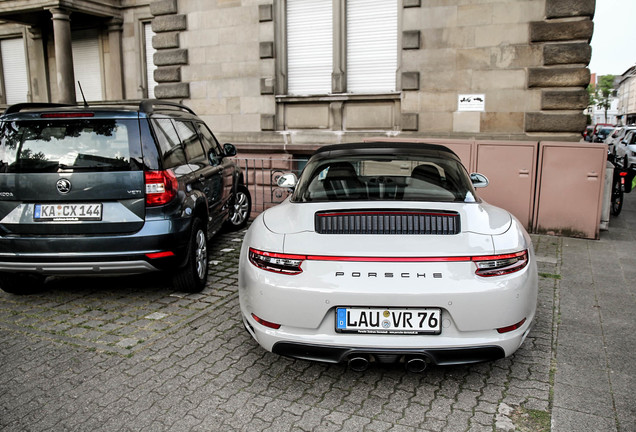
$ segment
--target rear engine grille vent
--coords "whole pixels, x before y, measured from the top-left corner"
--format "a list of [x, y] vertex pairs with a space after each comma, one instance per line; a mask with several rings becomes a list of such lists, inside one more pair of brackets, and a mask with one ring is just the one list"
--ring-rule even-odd
[[403, 235], [407, 234], [424, 235], [452, 235], [460, 233], [460, 218], [458, 213], [447, 211], [419, 211], [397, 210], [367, 210], [363, 211], [338, 211], [316, 212], [315, 217], [315, 229], [317, 233], [324, 234], [394, 234]]

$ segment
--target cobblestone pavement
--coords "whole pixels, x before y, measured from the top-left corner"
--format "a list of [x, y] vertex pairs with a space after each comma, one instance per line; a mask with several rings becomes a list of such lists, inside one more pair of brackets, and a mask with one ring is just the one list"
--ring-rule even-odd
[[539, 310], [536, 325], [522, 347], [510, 358], [471, 366], [431, 367], [421, 374], [413, 374], [396, 365], [377, 365], [362, 373], [352, 372], [344, 365], [327, 365], [285, 358], [263, 351], [243, 329], [239, 312], [237, 288], [237, 264], [242, 234], [224, 234], [210, 241], [211, 260], [209, 285], [201, 294], [185, 295], [174, 291], [160, 276], [93, 279], [50, 279], [43, 292], [26, 297], [0, 293], [0, 429], [10, 431], [72, 430], [89, 431], [159, 431], [163, 430], [244, 431], [441, 431], [550, 430], [556, 325], [562, 239], [533, 235], [540, 268]]

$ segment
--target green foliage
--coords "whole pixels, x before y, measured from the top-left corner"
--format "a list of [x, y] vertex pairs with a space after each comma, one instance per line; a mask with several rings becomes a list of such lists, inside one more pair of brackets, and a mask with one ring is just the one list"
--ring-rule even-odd
[[600, 109], [604, 109], [605, 121], [607, 124], [607, 112], [611, 106], [611, 102], [614, 91], [614, 83], [615, 75], [604, 75], [599, 78], [598, 85], [588, 85], [587, 89], [589, 97], [589, 106], [595, 106]]

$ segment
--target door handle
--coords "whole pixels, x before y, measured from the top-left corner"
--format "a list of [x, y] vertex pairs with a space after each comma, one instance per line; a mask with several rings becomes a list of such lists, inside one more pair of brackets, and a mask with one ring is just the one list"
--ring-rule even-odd
[[530, 175], [530, 171], [527, 169], [520, 169], [519, 172], [519, 176], [524, 177], [526, 177]]

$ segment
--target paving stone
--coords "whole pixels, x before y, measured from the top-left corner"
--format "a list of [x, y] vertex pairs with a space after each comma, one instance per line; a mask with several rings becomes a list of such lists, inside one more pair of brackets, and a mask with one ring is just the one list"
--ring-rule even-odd
[[[591, 325], [577, 327], [570, 314], [589, 304], [594, 306], [600, 302], [579, 297], [596, 293], [596, 280], [611, 260], [590, 258], [590, 241], [532, 235], [541, 270], [562, 279], [541, 277], [537, 323], [520, 350], [512, 358], [469, 366], [428, 368], [422, 375], [409, 374], [400, 366], [375, 366], [363, 373], [353, 373], [343, 365], [327, 365], [285, 358], [263, 351], [244, 330], [240, 317], [237, 289], [238, 244], [242, 233], [218, 235], [210, 245], [210, 276], [207, 288], [199, 294], [189, 295], [176, 292], [160, 277], [152, 276], [98, 280], [53, 278], [40, 295], [20, 297], [0, 293], [0, 430], [143, 430], [366, 431], [491, 431], [502, 422], [501, 404], [551, 412], [556, 432], [582, 430], [590, 419], [628, 431], [635, 416], [632, 404], [615, 404], [623, 411], [612, 420], [611, 389], [616, 393], [615, 401], [633, 396], [633, 375], [619, 363], [627, 361], [618, 337], [608, 349], [599, 340], [586, 340], [601, 347], [596, 352], [582, 345], [588, 335], [604, 334]], [[586, 407], [574, 411], [576, 393], [585, 382], [586, 372], [577, 365], [576, 359], [591, 362], [596, 358], [596, 371], [615, 363], [615, 374], [589, 374], [589, 383], [607, 383], [607, 391], [600, 400], [579, 398]], [[616, 325], [613, 314], [603, 311], [594, 325]], [[591, 245], [604, 253], [613, 253], [613, 245]], [[563, 327], [556, 326], [555, 310], [560, 311]], [[628, 290], [622, 304], [633, 298], [634, 290]], [[611, 309], [621, 302], [607, 301], [603, 306]], [[611, 293], [609, 286], [597, 292]], [[552, 409], [550, 391], [555, 395]], [[583, 263], [588, 270], [577, 270]]]

